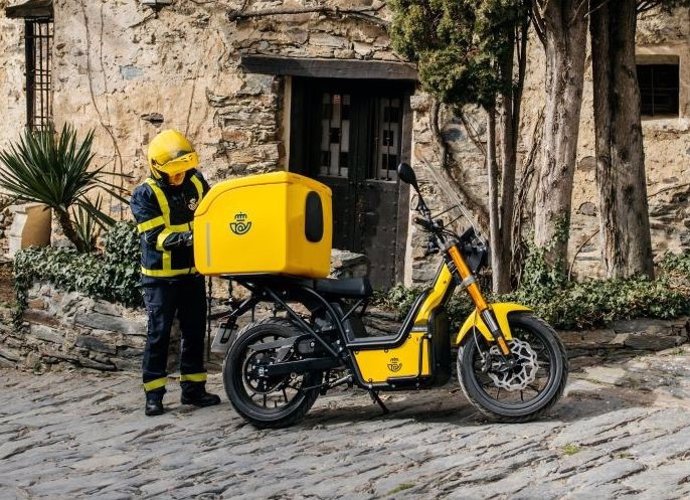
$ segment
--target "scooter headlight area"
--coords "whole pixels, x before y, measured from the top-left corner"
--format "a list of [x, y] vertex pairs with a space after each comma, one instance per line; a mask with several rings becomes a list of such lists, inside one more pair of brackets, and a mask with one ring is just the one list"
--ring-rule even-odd
[[[450, 381], [452, 359], [451, 348], [458, 345], [457, 369], [459, 383], [469, 402], [488, 418], [508, 422], [523, 422], [540, 417], [558, 401], [565, 387], [568, 370], [565, 350], [552, 328], [520, 304], [491, 304], [486, 301], [474, 276], [487, 262], [487, 246], [473, 227], [459, 235], [430, 212], [419, 189], [413, 169], [405, 163], [398, 167], [398, 179], [411, 185], [419, 199], [414, 220], [429, 239], [429, 250], [444, 255], [433, 283], [417, 297], [397, 333], [384, 336], [369, 336], [362, 320], [373, 291], [367, 278], [327, 279], [325, 261], [330, 252], [332, 230], [330, 189], [314, 180], [291, 173], [265, 174], [233, 182], [231, 199], [242, 203], [231, 210], [221, 202], [229, 185], [212, 188], [195, 216], [195, 257], [208, 264], [199, 266], [201, 272], [231, 279], [250, 291], [243, 301], [233, 302], [230, 309], [214, 316], [222, 325], [214, 341], [214, 349], [226, 351], [222, 375], [227, 395], [237, 413], [258, 428], [286, 427], [303, 419], [319, 395], [337, 386], [356, 386], [367, 391], [384, 412], [388, 410], [378, 396], [381, 391], [416, 390], [437, 387]], [[457, 332], [451, 332], [445, 306], [457, 288], [469, 294], [476, 308]], [[259, 303], [267, 303], [277, 312], [276, 317], [253, 321], [237, 332], [237, 318], [254, 310]], [[234, 258], [239, 249], [251, 254], [244, 259]]]

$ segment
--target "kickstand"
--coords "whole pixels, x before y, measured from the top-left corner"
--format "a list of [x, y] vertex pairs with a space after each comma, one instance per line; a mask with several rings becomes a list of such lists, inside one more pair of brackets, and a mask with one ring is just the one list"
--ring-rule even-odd
[[371, 396], [372, 401], [379, 405], [384, 415], [389, 413], [388, 409], [383, 402], [379, 397], [377, 392], [370, 390], [369, 392], [370, 398]]

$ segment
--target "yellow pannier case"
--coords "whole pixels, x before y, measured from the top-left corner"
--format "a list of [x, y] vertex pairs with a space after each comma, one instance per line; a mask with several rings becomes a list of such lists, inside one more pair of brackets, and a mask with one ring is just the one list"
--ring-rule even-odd
[[332, 240], [332, 204], [330, 188], [310, 178], [284, 171], [256, 175], [224, 181], [214, 185], [203, 199], [195, 213], [194, 224], [194, 247], [195, 265], [199, 272], [206, 275], [270, 273], [319, 278], [329, 275]]

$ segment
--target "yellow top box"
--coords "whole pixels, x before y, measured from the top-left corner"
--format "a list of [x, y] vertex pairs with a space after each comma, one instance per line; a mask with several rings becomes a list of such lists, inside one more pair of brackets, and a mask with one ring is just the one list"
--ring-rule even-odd
[[282, 274], [322, 279], [329, 274], [332, 239], [332, 204], [330, 188], [313, 179], [289, 172], [281, 171], [228, 180], [214, 185], [200, 203], [194, 218], [194, 246], [195, 266], [204, 275], [244, 274]]

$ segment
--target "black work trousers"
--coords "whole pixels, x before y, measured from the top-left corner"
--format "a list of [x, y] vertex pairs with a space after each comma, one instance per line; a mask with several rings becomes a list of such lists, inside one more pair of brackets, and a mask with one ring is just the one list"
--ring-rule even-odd
[[171, 329], [175, 314], [178, 318], [181, 332], [180, 371], [184, 391], [185, 381], [196, 383], [205, 382], [206, 378], [203, 356], [204, 352], [204, 333], [206, 321], [206, 310], [205, 279], [200, 275], [179, 277], [174, 280], [157, 280], [144, 286], [144, 299], [148, 317], [147, 341], [143, 358], [143, 381], [146, 392], [160, 391], [165, 393], [165, 382], [167, 378], [167, 360]]

